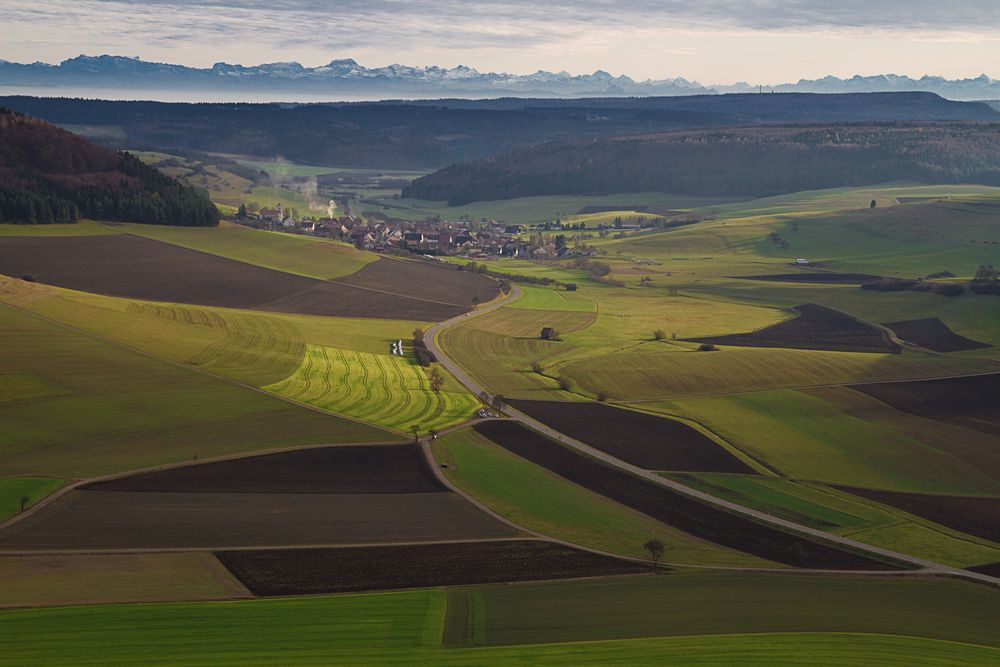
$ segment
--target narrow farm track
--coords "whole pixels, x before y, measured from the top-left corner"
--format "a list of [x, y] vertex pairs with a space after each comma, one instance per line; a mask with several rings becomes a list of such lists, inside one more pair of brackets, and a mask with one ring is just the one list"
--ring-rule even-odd
[[[546, 436], [592, 458], [658, 485], [700, 501], [786, 531], [810, 537], [824, 543], [842, 546], [856, 552], [894, 560], [919, 568], [923, 573], [959, 577], [1000, 587], [1000, 578], [956, 568], [825, 532], [748, 507], [716, 497], [623, 461], [573, 438], [567, 436], [520, 411], [508, 406], [503, 409], [509, 417]], [[481, 395], [486, 390], [456, 363], [444, 354], [437, 342], [438, 335], [448, 328], [475, 317], [488, 313], [521, 297], [522, 291], [514, 285], [508, 299], [491, 303], [471, 313], [455, 317], [435, 325], [426, 332], [425, 339], [429, 349], [443, 366], [450, 372], [474, 395]]]

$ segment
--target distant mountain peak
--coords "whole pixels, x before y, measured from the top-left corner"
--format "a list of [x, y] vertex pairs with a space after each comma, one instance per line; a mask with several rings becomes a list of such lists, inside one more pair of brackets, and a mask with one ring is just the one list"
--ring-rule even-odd
[[485, 97], [508, 96], [541, 97], [634, 96], [676, 96], [680, 95], [754, 92], [762, 88], [769, 92], [816, 92], [821, 93], [925, 91], [958, 100], [1000, 99], [1000, 83], [984, 73], [974, 78], [952, 80], [927, 74], [917, 79], [899, 74], [855, 75], [845, 79], [830, 75], [817, 79], [763, 86], [746, 82], [709, 86], [680, 77], [638, 81], [626, 75], [615, 75], [600, 68], [589, 74], [575, 75], [565, 71], [552, 72], [541, 69], [530, 74], [483, 72], [463, 64], [448, 68], [434, 65], [418, 67], [396, 63], [381, 67], [368, 68], [352, 58], [337, 58], [315, 68], [293, 61], [246, 65], [218, 62], [207, 69], [145, 61], [136, 57], [103, 54], [95, 56], [82, 54], [53, 65], [43, 63], [21, 64], [0, 60], [0, 85], [86, 88], [150, 90], [162, 89], [284, 95], [305, 94], [428, 97]]

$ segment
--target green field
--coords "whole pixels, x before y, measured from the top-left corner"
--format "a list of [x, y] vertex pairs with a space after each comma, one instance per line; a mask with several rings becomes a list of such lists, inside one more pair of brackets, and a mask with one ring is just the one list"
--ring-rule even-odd
[[38, 555], [23, 556], [7, 555], [0, 557], [0, 578], [5, 582], [0, 591], [0, 607], [36, 607], [69, 605], [225, 599], [249, 597], [249, 593], [221, 564], [211, 553], [187, 552], [170, 553]]
[[[667, 383], [702, 383], [699, 374], [670, 372], [662, 361], [703, 362], [716, 355], [688, 354], [697, 346], [673, 339], [696, 335], [709, 335], [743, 326], [757, 328], [778, 322], [788, 316], [775, 309], [732, 304], [714, 300], [665, 295], [649, 290], [596, 287], [587, 286], [573, 293], [537, 289], [509, 306], [451, 328], [442, 334], [439, 341], [448, 354], [492, 391], [523, 398], [542, 397], [539, 391], [551, 395], [560, 374], [575, 380], [578, 390], [591, 396], [602, 392], [617, 398], [648, 398], [671, 394], [656, 377], [661, 372], [669, 376]], [[556, 300], [565, 295], [573, 295], [567, 303], [595, 303], [594, 312], [580, 308], [561, 308]], [[563, 340], [556, 342], [539, 340], [540, 330], [547, 325], [556, 328]], [[546, 368], [544, 377], [530, 371], [535, 360]], [[654, 341], [655, 331], [662, 330], [668, 340]], [[540, 308], [548, 303], [556, 306], [551, 311]], [[729, 383], [733, 378], [722, 375], [719, 380]], [[527, 298], [527, 307], [517, 307]], [[649, 355], [657, 355], [653, 364]]]
[[656, 577], [613, 578], [561, 583], [537, 583], [458, 590], [449, 593], [449, 620], [445, 637], [450, 645], [500, 645], [605, 640], [674, 635], [719, 635], [761, 632], [863, 632], [924, 637], [1000, 647], [1000, 640], [993, 630], [1000, 621], [1000, 591], [966, 582], [937, 579], [910, 579], [808, 575], [685, 572]]
[[422, 431], [442, 428], [471, 419], [480, 403], [478, 399], [456, 384], [436, 392], [431, 389], [429, 375], [411, 358], [308, 345], [301, 365], [286, 379], [264, 387], [269, 391], [340, 414], [406, 433], [412, 425], [420, 425]]
[[30, 374], [63, 390], [59, 395], [24, 401], [10, 401], [0, 405], [0, 476], [27, 475], [78, 478], [220, 455], [325, 442], [381, 441], [393, 438], [385, 431], [300, 408], [253, 390], [234, 385], [72, 330], [8, 306], [0, 306], [0, 324], [6, 334], [0, 339], [0, 374]]
[[[427, 325], [417, 322], [297, 315], [139, 301], [16, 283], [11, 284], [37, 293], [30, 297], [7, 296], [7, 300], [33, 312], [154, 355], [273, 392], [291, 399], [399, 431], [407, 431], [412, 423], [420, 423], [426, 428], [440, 428], [469, 418], [479, 403], [443, 370], [446, 382], [439, 395], [431, 391], [427, 375], [411, 359], [386, 355], [391, 341], [408, 338], [413, 330]], [[62, 393], [66, 390], [33, 376], [6, 374], [3, 392], [17, 392], [10, 400]]]
[[788, 478], [904, 491], [948, 493], [963, 495], [988, 495], [997, 493], [1000, 483], [974, 461], [963, 461], [954, 454], [849, 413], [838, 406], [810, 393], [793, 391], [747, 393], [735, 396], [640, 404], [643, 408], [689, 418], [704, 425], [734, 446]]
[[874, 545], [959, 567], [967, 567], [1000, 561], [1000, 545], [944, 527], [895, 509], [815, 483], [801, 482], [773, 477], [702, 473], [697, 475], [683, 474], [668, 475], [688, 485], [743, 505], [753, 507], [777, 516]]
[[62, 479], [47, 477], [31, 477], [25, 476], [0, 479], [0, 523], [20, 512], [22, 497], [28, 499], [24, 506], [25, 509], [29, 508], [41, 499], [58, 489], [66, 482]]
[[988, 664], [996, 662], [996, 592], [989, 589], [950, 581], [906, 581], [712, 574], [480, 588], [477, 602], [490, 610], [479, 627], [487, 641], [523, 645], [442, 649], [442, 637], [455, 638], [456, 599], [467, 600], [465, 591], [422, 590], [396, 593], [209, 603], [124, 605], [0, 611], [0, 624], [7, 639], [0, 664], [25, 666], [55, 664], [128, 664], [187, 665], [225, 662], [252, 665], [279, 664], [662, 664], [671, 660], [685, 664], [872, 664]]
[[115, 227], [121, 231], [275, 270], [325, 280], [350, 274], [377, 259], [377, 255], [356, 249], [345, 243], [315, 237], [257, 230], [222, 222], [218, 228], [175, 227], [131, 224]]
[[438, 215], [445, 219], [456, 220], [466, 216], [473, 220], [494, 219], [508, 223], [529, 225], [555, 221], [558, 217], [570, 223], [578, 211], [587, 206], [619, 207], [625, 211], [644, 206], [652, 210], [684, 210], [714, 206], [739, 200], [731, 198], [707, 198], [673, 195], [655, 192], [595, 196], [589, 195], [542, 196], [498, 201], [478, 202], [461, 206], [447, 206], [446, 202], [436, 202], [423, 200], [379, 198], [379, 203], [388, 207], [387, 215], [413, 220]]
[[510, 453], [467, 428], [445, 436], [434, 443], [434, 458], [448, 466], [443, 470], [450, 481], [502, 516], [519, 525], [551, 537], [592, 548], [637, 558], [648, 557], [642, 545], [654, 536], [660, 539], [668, 546], [664, 558], [666, 562], [723, 566], [771, 567], [773, 563], [700, 540], [574, 484], [528, 461]]
[[44, 224], [28, 225], [4, 223], [0, 224], [0, 236], [91, 236], [117, 233], [114, 229], [102, 224], [87, 220], [81, 220], [73, 224]]

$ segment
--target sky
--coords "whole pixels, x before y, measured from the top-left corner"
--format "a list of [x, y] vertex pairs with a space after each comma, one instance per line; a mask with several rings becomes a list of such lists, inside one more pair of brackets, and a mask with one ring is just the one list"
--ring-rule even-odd
[[914, 76], [930, 74], [962, 79], [984, 73], [1000, 79], [1000, 0], [504, 0], [413, 0], [25, 0], [0, 0], [0, 60], [55, 63], [78, 55], [113, 54], [200, 67], [222, 62], [250, 65], [295, 60], [314, 67], [338, 58], [353, 58], [369, 68], [393, 64], [455, 66], [462, 64], [484, 71], [530, 73], [540, 69], [581, 74], [600, 69], [641, 80], [682, 77], [705, 84], [794, 82], [800, 79], [890, 73]]

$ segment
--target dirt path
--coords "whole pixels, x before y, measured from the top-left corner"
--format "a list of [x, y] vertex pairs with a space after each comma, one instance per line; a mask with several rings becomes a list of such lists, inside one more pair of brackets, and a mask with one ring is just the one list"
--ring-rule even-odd
[[[704, 503], [718, 507], [789, 532], [813, 538], [821, 542], [841, 546], [860, 553], [893, 560], [917, 567], [927, 573], [960, 577], [1000, 587], [1000, 579], [900, 553], [829, 533], [800, 524], [748, 507], [716, 497], [623, 461], [573, 438], [567, 436], [520, 411], [508, 406], [503, 409], [507, 416], [546, 436], [597, 460], [641, 478], [646, 481], [685, 495]], [[437, 343], [437, 337], [441, 332], [470, 318], [483, 315], [515, 300], [521, 296], [521, 290], [514, 286], [509, 299], [494, 303], [468, 314], [450, 319], [431, 327], [424, 335], [429, 349], [443, 366], [474, 394], [479, 395], [486, 390], [466, 373], [460, 366], [444, 354]]]

